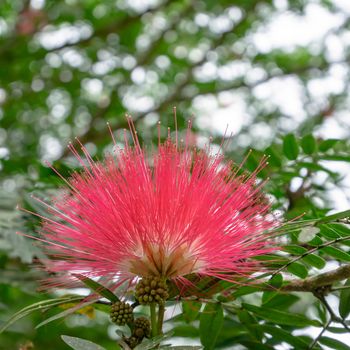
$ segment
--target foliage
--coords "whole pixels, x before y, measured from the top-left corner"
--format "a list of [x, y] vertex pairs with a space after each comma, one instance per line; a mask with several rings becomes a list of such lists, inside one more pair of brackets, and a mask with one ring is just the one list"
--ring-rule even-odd
[[[284, 343], [295, 349], [348, 349], [344, 336], [349, 330], [350, 298], [350, 242], [349, 211], [332, 215], [337, 204], [330, 191], [343, 189], [343, 175], [337, 171], [339, 164], [350, 166], [349, 129], [340, 138], [321, 138], [319, 130], [331, 120], [336, 120], [348, 104], [348, 78], [336, 92], [330, 91], [320, 98], [312, 94], [311, 84], [328, 78], [332, 71], [348, 61], [349, 47], [344, 47], [345, 57], [333, 60], [326, 42], [346, 35], [349, 25], [348, 17], [332, 29], [316, 45], [260, 50], [251, 38], [253, 34], [265, 29], [271, 19], [285, 10], [302, 17], [308, 10], [312, 1], [289, 1], [283, 10], [276, 0], [228, 1], [184, 0], [145, 2], [144, 8], [131, 1], [51, 1], [3, 0], [0, 5], [0, 267], [0, 327], [7, 328], [0, 336], [0, 349], [46, 349], [117, 349], [115, 328], [108, 319], [109, 301], [115, 301], [115, 293], [103, 287], [103, 281], [81, 280], [95, 293], [94, 298], [84, 300], [80, 294], [37, 293], [41, 279], [47, 277], [44, 272], [32, 268], [31, 263], [43, 257], [43, 252], [23, 236], [15, 233], [34, 234], [39, 220], [15, 209], [17, 205], [40, 214], [41, 208], [28, 195], [33, 193], [45, 198], [55, 194], [61, 181], [42, 160], [54, 161], [57, 169], [66, 177], [77, 165], [64, 146], [77, 135], [95, 157], [100, 157], [111, 148], [111, 140], [105, 124], [108, 120], [120, 141], [119, 131], [127, 125], [123, 115], [127, 110], [134, 115], [141, 140], [157, 143], [156, 121], [160, 118], [164, 125], [175, 126], [170, 111], [175, 104], [178, 110], [178, 128], [183, 130], [191, 113], [206, 112], [200, 107], [203, 100], [213, 98], [218, 108], [225, 104], [224, 93], [235, 93], [244, 100], [250, 118], [242, 126], [239, 134], [226, 148], [227, 157], [239, 162], [245, 157], [247, 147], [253, 147], [244, 167], [253, 171], [264, 154], [270, 156], [269, 165], [259, 173], [261, 179], [270, 178], [265, 187], [275, 208], [289, 221], [280, 233], [283, 246], [277, 254], [262, 257], [274, 271], [250, 285], [239, 286], [210, 280], [199, 281], [204, 295], [168, 301], [174, 311], [166, 320], [169, 336], [151, 340], [139, 349], [151, 348], [162, 342], [160, 349], [166, 349], [174, 337], [181, 337], [183, 345], [195, 341], [208, 349], [222, 349], [240, 345], [247, 349], [274, 349]], [[291, 124], [289, 111], [265, 97], [261, 98], [256, 89], [279, 79], [283, 82], [289, 77], [294, 77], [303, 91], [302, 108], [306, 115]], [[214, 144], [220, 145], [222, 136], [216, 129], [207, 131], [197, 113], [194, 119], [194, 136], [212, 134]], [[315, 1], [326, 13], [341, 14], [334, 1]], [[137, 312], [144, 315], [146, 310], [138, 305]], [[328, 270], [336, 270], [339, 274], [329, 275]], [[166, 133], [165, 126], [161, 130], [163, 137]], [[209, 73], [213, 65], [216, 74]]]

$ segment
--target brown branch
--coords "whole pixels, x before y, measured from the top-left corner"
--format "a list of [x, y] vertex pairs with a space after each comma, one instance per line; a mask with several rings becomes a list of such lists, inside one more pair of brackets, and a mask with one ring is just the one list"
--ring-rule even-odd
[[340, 266], [340, 267], [334, 270], [328, 272], [322, 273], [316, 276], [310, 277], [303, 280], [296, 279], [289, 281], [289, 283], [281, 287], [279, 290], [285, 292], [310, 292], [315, 293], [316, 290], [320, 288], [329, 286], [336, 282], [342, 281], [342, 280], [350, 278], [350, 264]]

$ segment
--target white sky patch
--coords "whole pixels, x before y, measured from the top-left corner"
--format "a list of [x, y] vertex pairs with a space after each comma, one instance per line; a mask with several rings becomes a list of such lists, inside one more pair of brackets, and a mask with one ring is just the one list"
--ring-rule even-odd
[[336, 139], [340, 138], [341, 139], [347, 138], [350, 130], [344, 127], [347, 124], [347, 127], [350, 128], [350, 116], [348, 112], [347, 114], [348, 119], [348, 123], [343, 123], [346, 124], [342, 125], [337, 119], [332, 116], [333, 117], [326, 118], [322, 125], [320, 126], [315, 134], [315, 135], [324, 139], [336, 138]]
[[333, 92], [334, 93], [341, 92], [344, 84], [344, 82], [340, 80], [330, 76], [331, 77], [324, 77], [320, 78], [312, 79], [308, 82], [308, 88], [310, 92], [313, 96], [318, 97], [328, 96], [328, 94]]
[[341, 174], [342, 178], [341, 185], [337, 187], [331, 184], [328, 187], [327, 194], [331, 201], [333, 205], [332, 204], [333, 209], [332, 212], [337, 212], [341, 211], [348, 210], [350, 205], [350, 167], [349, 163], [345, 162], [335, 161], [323, 161], [319, 163], [333, 172]]
[[130, 111], [138, 113], [147, 111], [153, 109], [155, 103], [152, 97], [146, 96], [135, 96], [131, 94], [126, 94], [123, 99], [123, 103], [127, 108]]
[[159, 0], [135, 0], [131, 1], [119, 0], [117, 2], [118, 7], [121, 8], [130, 8], [140, 13], [144, 12], [148, 9], [156, 6], [159, 2]]
[[224, 135], [228, 136], [231, 134], [236, 135], [240, 130], [244, 122], [244, 118], [249, 118], [245, 114], [246, 107], [242, 98], [232, 93], [221, 94], [222, 97], [218, 99], [214, 96], [199, 96], [194, 99], [193, 105], [197, 110], [205, 104], [205, 109], [196, 115], [195, 122], [199, 128], [211, 131], [212, 134]]
[[336, 35], [330, 35], [326, 38], [325, 42], [327, 47], [326, 55], [327, 59], [328, 59], [333, 62], [335, 61], [339, 61], [344, 60], [345, 56], [345, 48], [342, 41], [341, 37], [340, 37]]
[[45, 30], [37, 35], [38, 42], [46, 49], [51, 50], [55, 48], [60, 47], [66, 44], [72, 44], [77, 42], [82, 39], [90, 37], [92, 33], [92, 29], [91, 26], [84, 22], [80, 22], [73, 25], [67, 23], [62, 25], [58, 28], [48, 25]]
[[46, 134], [45, 134], [40, 137], [39, 143], [40, 145], [40, 151], [43, 159], [44, 158], [48, 161], [53, 161], [59, 158], [62, 154], [63, 149], [62, 146], [58, 140], [50, 135]]
[[319, 5], [315, 4], [306, 5], [305, 16], [299, 16], [288, 11], [278, 15], [274, 18], [266, 28], [259, 31], [253, 35], [252, 40], [254, 44], [260, 52], [266, 53], [273, 49], [278, 48], [291, 49], [296, 46], [307, 46], [312, 42], [323, 38], [325, 34], [334, 28], [338, 27], [344, 20], [344, 16], [339, 16], [339, 14], [332, 14]]
[[131, 74], [131, 78], [134, 83], [138, 85], [144, 83], [146, 77], [146, 73], [144, 68], [140, 67], [136, 67], [132, 72]]
[[350, 1], [348, 0], [332, 0], [333, 4], [337, 6], [338, 8], [343, 10], [346, 14], [350, 15]]
[[33, 9], [38, 10], [42, 9], [43, 8], [45, 4], [45, 0], [31, 0], [30, 3], [30, 5]]
[[285, 77], [281, 78], [276, 78], [272, 79], [268, 82], [259, 85], [253, 89], [253, 93], [257, 98], [261, 99], [263, 103], [274, 105], [278, 106], [283, 114], [294, 117], [296, 121], [300, 122], [304, 120], [306, 116], [302, 102], [302, 98], [303, 92], [302, 86], [298, 79], [294, 77]]

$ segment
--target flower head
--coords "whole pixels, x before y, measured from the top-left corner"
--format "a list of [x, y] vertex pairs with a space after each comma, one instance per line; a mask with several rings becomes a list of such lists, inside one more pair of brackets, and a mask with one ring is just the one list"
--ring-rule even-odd
[[149, 152], [140, 147], [132, 123], [131, 130], [134, 137], [134, 146], [126, 144], [123, 149], [119, 149], [100, 162], [93, 161], [85, 147], [81, 145], [86, 159], [82, 159], [74, 147], [69, 146], [83, 166], [82, 172], [74, 172], [70, 179], [66, 180], [66, 193], [56, 198], [48, 208], [51, 216], [43, 219], [41, 232], [42, 240], [47, 243], [48, 254], [51, 258], [46, 265], [50, 271], [60, 274], [82, 274], [89, 277], [103, 277], [116, 281], [133, 280], [138, 277], [158, 277], [182, 282], [189, 273], [229, 280], [252, 273], [259, 268], [259, 264], [250, 258], [269, 252], [274, 249], [267, 231], [277, 225], [276, 221], [269, 212], [270, 207], [256, 181], [256, 173], [244, 175], [221, 155], [210, 155], [209, 148], [200, 150], [183, 142], [179, 145], [169, 137], [164, 143], [160, 142], [156, 151]]

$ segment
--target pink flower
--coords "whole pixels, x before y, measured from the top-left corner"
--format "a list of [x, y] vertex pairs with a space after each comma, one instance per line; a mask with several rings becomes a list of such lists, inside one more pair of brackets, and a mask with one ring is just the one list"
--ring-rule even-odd
[[[270, 252], [275, 249], [268, 231], [276, 226], [276, 220], [269, 212], [270, 206], [261, 190], [261, 186], [256, 186], [256, 172], [249, 175], [238, 175], [239, 169], [219, 155], [209, 155], [210, 146], [205, 150], [199, 150], [192, 146], [168, 139], [163, 143], [159, 143], [158, 151], [148, 152], [140, 147], [132, 124], [131, 129], [134, 139], [134, 146], [126, 145], [100, 162], [93, 161], [86, 149], [82, 146], [86, 159], [82, 159], [74, 147], [70, 146], [72, 151], [84, 167], [81, 172], [74, 172], [70, 179], [66, 180], [65, 194], [58, 197], [48, 206], [49, 216], [43, 219], [40, 239], [45, 243], [50, 259], [45, 265], [52, 272], [65, 275], [78, 273], [90, 277], [104, 277], [111, 281], [133, 281], [136, 277], [159, 276], [179, 282], [185, 282], [185, 275], [195, 274], [233, 281], [239, 276], [246, 276], [260, 269], [260, 265], [253, 257]], [[265, 165], [263, 160], [260, 168]]]

